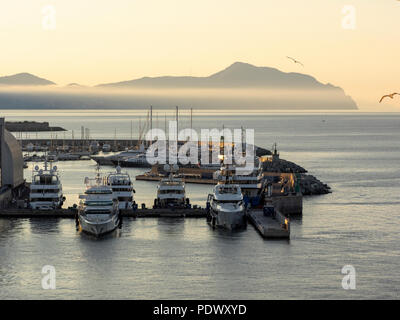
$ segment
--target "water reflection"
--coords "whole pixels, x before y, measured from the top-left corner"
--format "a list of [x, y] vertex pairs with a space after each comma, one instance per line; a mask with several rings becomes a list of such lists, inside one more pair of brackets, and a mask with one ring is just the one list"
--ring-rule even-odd
[[30, 232], [33, 234], [45, 234], [54, 233], [56, 234], [60, 232], [59, 227], [60, 221], [63, 219], [59, 218], [47, 218], [45, 219], [37, 217], [38, 218], [30, 218], [29, 221]]

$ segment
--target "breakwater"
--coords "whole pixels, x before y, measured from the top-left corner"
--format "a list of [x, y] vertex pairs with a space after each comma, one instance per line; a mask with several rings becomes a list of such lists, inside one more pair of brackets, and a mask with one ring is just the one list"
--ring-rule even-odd
[[11, 122], [7, 121], [5, 124], [6, 131], [7, 130], [11, 132], [58, 132], [67, 131], [67, 130], [61, 127], [54, 127], [50, 126], [49, 122], [43, 122], [27, 121]]

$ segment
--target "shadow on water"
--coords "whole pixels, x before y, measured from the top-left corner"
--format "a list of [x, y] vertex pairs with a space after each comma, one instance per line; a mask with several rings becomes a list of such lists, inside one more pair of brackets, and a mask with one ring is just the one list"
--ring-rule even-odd
[[240, 229], [230, 230], [223, 228], [215, 227], [211, 226], [208, 222], [208, 225], [210, 232], [214, 234], [215, 237], [225, 239], [241, 239], [246, 233], [248, 229], [248, 224]]
[[15, 229], [20, 229], [23, 227], [23, 223], [20, 219], [16, 219], [0, 218], [0, 238], [5, 238], [15, 233]]
[[61, 218], [47, 218], [45, 219], [37, 217], [38, 218], [29, 218], [29, 222], [30, 230], [32, 234], [41, 234], [58, 233], [60, 232], [59, 227], [59, 223], [60, 225]]
[[185, 218], [181, 217], [175, 218], [171, 218], [167, 217], [169, 218], [158, 218], [157, 223], [157, 228], [159, 233], [169, 235], [180, 235], [184, 233], [185, 225]]

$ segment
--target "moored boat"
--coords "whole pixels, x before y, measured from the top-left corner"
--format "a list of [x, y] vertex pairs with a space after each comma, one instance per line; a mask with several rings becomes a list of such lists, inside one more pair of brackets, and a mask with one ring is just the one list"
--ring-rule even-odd
[[85, 178], [86, 189], [84, 194], [80, 195], [80, 203], [78, 209], [78, 222], [82, 231], [93, 235], [97, 237], [111, 232], [121, 225], [121, 218], [119, 212], [118, 200], [114, 196], [113, 191], [111, 187], [103, 183], [104, 181], [101, 177], [98, 170], [97, 176], [93, 179]]
[[121, 171], [121, 167], [117, 166], [115, 172], [109, 173], [106, 183], [113, 191], [114, 199], [117, 199], [119, 204], [119, 209], [129, 210], [133, 208], [134, 203], [133, 194], [136, 192], [133, 188], [131, 179], [128, 173]]
[[39, 168], [38, 164], [34, 168], [32, 175], [32, 182], [30, 186], [29, 203], [30, 207], [35, 210], [52, 210], [61, 208], [65, 199], [63, 195], [62, 186], [58, 172], [56, 166], [51, 167], [51, 164], [47, 163], [47, 158], [44, 163], [44, 168]]

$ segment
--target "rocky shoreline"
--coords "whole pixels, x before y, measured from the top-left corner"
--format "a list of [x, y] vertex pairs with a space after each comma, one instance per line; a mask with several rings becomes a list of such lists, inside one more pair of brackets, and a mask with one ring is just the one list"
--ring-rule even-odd
[[271, 172], [292, 173], [296, 173], [299, 178], [300, 176], [300, 190], [304, 196], [313, 195], [318, 195], [327, 194], [332, 192], [330, 187], [312, 175], [308, 174], [306, 169], [300, 166], [293, 162], [282, 159], [279, 158], [279, 154], [275, 150], [272, 157], [272, 161], [266, 161], [262, 163], [264, 172]]

